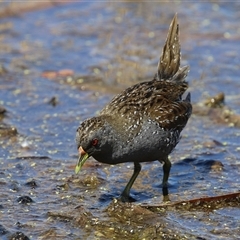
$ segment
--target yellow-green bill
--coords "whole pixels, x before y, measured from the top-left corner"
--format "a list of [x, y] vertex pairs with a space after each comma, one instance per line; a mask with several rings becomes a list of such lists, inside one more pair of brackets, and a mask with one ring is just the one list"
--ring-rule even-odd
[[77, 174], [81, 169], [84, 164], [88, 158], [89, 157], [87, 153], [85, 153], [85, 154], [80, 156], [78, 160], [77, 164], [75, 168], [75, 173]]

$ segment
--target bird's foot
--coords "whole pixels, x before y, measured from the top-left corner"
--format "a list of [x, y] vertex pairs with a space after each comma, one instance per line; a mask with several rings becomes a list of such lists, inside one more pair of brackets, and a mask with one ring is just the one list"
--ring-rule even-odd
[[128, 195], [121, 194], [119, 198], [120, 201], [125, 202], [135, 202], [136, 200], [130, 196]]
[[170, 201], [168, 190], [169, 184], [168, 182], [164, 182], [166, 183], [162, 183], [162, 190], [163, 198], [163, 202], [167, 202]]

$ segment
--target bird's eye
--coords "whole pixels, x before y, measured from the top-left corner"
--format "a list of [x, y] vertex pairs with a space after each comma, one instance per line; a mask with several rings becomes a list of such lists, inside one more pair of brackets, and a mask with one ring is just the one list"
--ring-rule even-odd
[[95, 146], [98, 144], [98, 138], [97, 140], [96, 138], [92, 140], [92, 145]]

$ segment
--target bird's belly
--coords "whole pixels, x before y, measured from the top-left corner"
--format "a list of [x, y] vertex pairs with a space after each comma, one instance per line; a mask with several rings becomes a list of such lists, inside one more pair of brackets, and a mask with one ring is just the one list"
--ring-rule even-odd
[[112, 154], [103, 154], [93, 157], [98, 161], [104, 163], [111, 164], [115, 164], [127, 162], [146, 162], [164, 159], [169, 155], [174, 148], [178, 142], [180, 133], [175, 131], [172, 132], [161, 129], [154, 128], [153, 131], [147, 131], [143, 134], [139, 134], [130, 141], [121, 143], [119, 141], [118, 144], [111, 149]]

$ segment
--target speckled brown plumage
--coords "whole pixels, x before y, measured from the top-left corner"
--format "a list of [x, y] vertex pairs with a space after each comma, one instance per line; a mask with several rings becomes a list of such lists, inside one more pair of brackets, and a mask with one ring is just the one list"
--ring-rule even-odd
[[132, 177], [122, 193], [121, 197], [123, 201], [128, 201], [130, 189], [141, 169], [140, 162], [154, 161], [157, 160], [164, 163], [163, 168], [164, 172], [163, 181], [163, 186], [166, 187], [171, 165], [168, 156], [175, 147], [179, 140], [181, 132], [185, 126], [191, 114], [192, 108], [190, 101], [190, 92], [184, 100], [182, 96], [188, 88], [188, 84], [185, 79], [189, 70], [187, 66], [180, 68], [180, 55], [179, 32], [177, 21], [177, 16], [175, 16], [170, 26], [168, 36], [159, 61], [157, 72], [153, 80], [140, 83], [128, 88], [124, 91], [112, 99], [110, 103], [101, 110], [98, 116], [85, 120], [80, 126], [77, 131], [76, 139], [80, 155], [76, 170], [78, 172], [88, 157], [92, 156], [97, 160], [104, 163], [115, 164], [126, 162], [134, 162], [134, 172]]

